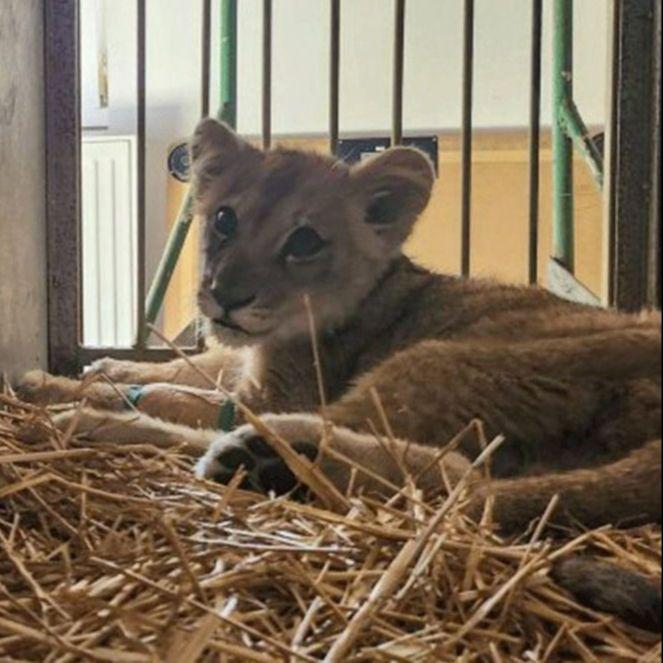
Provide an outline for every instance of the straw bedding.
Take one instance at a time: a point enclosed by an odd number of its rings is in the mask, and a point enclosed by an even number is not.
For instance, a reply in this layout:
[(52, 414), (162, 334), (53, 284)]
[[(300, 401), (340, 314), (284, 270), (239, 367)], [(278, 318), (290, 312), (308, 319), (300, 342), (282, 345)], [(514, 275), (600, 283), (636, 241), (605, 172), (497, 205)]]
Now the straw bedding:
[[(89, 446), (51, 430), (47, 411), (24, 405), (5, 392), (0, 403), (0, 661), (280, 661), (660, 661), (660, 639), (579, 607), (547, 577), (552, 560), (572, 552), (589, 551), (654, 576), (661, 568), (661, 535), (654, 527), (626, 533), (605, 529), (551, 545), (538, 530), (516, 543), (503, 541), (487, 527), (470, 522), (463, 514), (463, 492), (423, 505), (412, 491), (386, 504), (350, 495), (350, 511), (329, 510), (320, 505), (265, 498), (238, 490), (239, 476), (230, 488), (197, 482), (190, 473), (191, 460), (174, 449), (164, 451), (139, 443), (122, 447), (104, 444)], [(42, 430), (44, 442), (20, 443), (16, 432), (27, 423)]]

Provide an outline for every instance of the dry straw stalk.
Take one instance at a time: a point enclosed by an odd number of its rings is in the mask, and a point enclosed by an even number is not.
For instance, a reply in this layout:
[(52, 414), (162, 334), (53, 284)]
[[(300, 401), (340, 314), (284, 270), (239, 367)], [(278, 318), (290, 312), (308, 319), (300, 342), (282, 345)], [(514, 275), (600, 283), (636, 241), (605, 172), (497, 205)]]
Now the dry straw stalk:
[[(546, 575), (552, 559), (583, 550), (653, 576), (660, 572), (661, 536), (655, 527), (624, 533), (607, 528), (552, 546), (540, 527), (530, 539), (508, 543), (494, 533), (487, 517), (481, 526), (464, 516), (467, 487), (462, 482), (440, 500), (421, 504), (410, 488), (388, 503), (374, 497), (328, 493), (313, 468), (298, 468), (317, 487), (318, 503), (308, 504), (266, 498), (239, 490), (237, 480), (229, 488), (195, 480), (190, 471), (191, 460), (175, 448), (164, 450), (140, 443), (122, 446), (97, 443), (93, 448), (72, 436), (63, 449), (61, 434), (51, 428), (48, 411), (24, 405), (7, 392), (0, 399), (0, 661), (91, 661), (166, 662), (193, 661), (415, 661), (660, 661), (660, 640), (577, 606)], [(26, 444), (19, 439), (18, 430), (26, 424), (44, 431), (43, 442)]]

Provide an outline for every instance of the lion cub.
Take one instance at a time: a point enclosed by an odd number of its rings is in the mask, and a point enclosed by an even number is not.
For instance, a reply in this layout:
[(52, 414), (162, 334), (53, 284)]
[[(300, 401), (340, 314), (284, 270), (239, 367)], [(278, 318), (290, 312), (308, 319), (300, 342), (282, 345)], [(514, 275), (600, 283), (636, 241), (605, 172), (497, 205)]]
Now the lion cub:
[[(350, 481), (365, 491), (396, 490), (407, 472), (425, 492), (434, 493), (463, 474), (480, 449), (479, 441), (468, 437), (459, 451), (436, 463), (440, 449), (474, 418), (484, 422), (488, 435), (505, 434), (506, 440), (493, 459), (493, 481), (474, 490), (476, 514), (488, 494), (495, 496), (494, 517), (506, 531), (522, 530), (559, 494), (555, 523), (579, 522), (586, 526), (660, 521), (661, 509), (661, 323), (659, 315), (623, 315), (564, 302), (546, 291), (434, 274), (410, 262), (401, 248), (428, 202), (434, 180), (432, 166), (422, 152), (397, 147), (354, 167), (318, 155), (279, 149), (265, 153), (249, 145), (222, 124), (208, 119), (200, 123), (191, 146), (197, 206), (204, 225), (204, 269), (198, 301), (218, 346), (193, 359), (197, 371), (181, 359), (164, 365), (104, 361), (97, 365), (127, 393), (136, 384), (146, 385), (137, 404), (145, 416), (107, 412), (125, 408), (121, 394), (100, 382), (84, 390), (89, 403), (106, 411), (85, 410), (78, 427), (93, 438), (183, 441), (203, 455), (196, 467), (200, 476), (227, 482), (241, 465), (247, 470), (246, 487), (280, 493), (294, 489), (294, 477), (251, 426), (242, 425), (227, 435), (214, 432), (224, 398), (208, 384), (217, 380), (300, 452), (315, 459), (322, 432), (320, 394), (304, 297), (309, 296), (315, 319), (327, 414), (335, 427), (320, 466), (339, 489), (346, 490)], [(36, 401), (65, 401), (81, 397), (81, 383), (34, 373), (26, 378), (22, 389)], [(392, 446), (377, 438), (375, 428), (384, 433), (378, 407), (383, 407), (396, 440)], [(353, 476), (343, 456), (367, 469)]]

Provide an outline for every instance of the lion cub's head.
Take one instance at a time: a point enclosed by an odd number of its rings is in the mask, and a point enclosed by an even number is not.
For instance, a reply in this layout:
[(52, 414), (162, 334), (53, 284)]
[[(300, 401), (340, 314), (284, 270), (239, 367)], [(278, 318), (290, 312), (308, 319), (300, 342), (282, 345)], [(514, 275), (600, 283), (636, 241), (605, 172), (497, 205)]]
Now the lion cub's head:
[(310, 294), (319, 328), (335, 328), (352, 316), (396, 256), (417, 218), (427, 204), (434, 179), (431, 163), (421, 152), (407, 148), (394, 148), (355, 167), (316, 154), (278, 149), (265, 153), (249, 145), (223, 124), (207, 118), (198, 126), (191, 146), (197, 210), (205, 224), (204, 235), (205, 266), (199, 293), (200, 310), (211, 320), (213, 333), (223, 342), (241, 346), (308, 333), (304, 294)]

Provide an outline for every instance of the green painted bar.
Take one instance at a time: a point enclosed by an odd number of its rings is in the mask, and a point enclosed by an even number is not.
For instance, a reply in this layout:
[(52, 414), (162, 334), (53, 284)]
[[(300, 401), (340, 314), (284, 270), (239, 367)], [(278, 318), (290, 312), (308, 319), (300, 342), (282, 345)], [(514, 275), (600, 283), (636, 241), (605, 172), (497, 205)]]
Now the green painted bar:
[(220, 103), (219, 118), (235, 129), (237, 125), (237, 0), (222, 0), (220, 11), (221, 18), (220, 51)]
[[(222, 0), (221, 9), (220, 44), (220, 106), (217, 118), (236, 128), (237, 114), (237, 0)], [(179, 211), (177, 219), (170, 234), (146, 300), (146, 308), (145, 319), (147, 324), (154, 324), (162, 308), (166, 293), (179, 259), (193, 219), (193, 197), (189, 190)]]
[(582, 154), (593, 177), (599, 189), (603, 189), (604, 171), (603, 156), (594, 143), (584, 122), (575, 104), (572, 100), (567, 100), (562, 106), (560, 116), (560, 120), (568, 137), (570, 138), (578, 151)]
[(552, 141), (553, 157), (553, 257), (571, 273), (574, 273), (574, 214), (573, 191), (573, 148), (572, 141), (567, 135), (564, 124), (564, 110), (567, 103), (573, 99), (573, 0), (554, 0), (553, 71), (553, 89), (552, 93), (553, 113)]
[(157, 269), (156, 273), (146, 300), (146, 309), (145, 318), (147, 324), (154, 324), (162, 308), (166, 293), (179, 259), (193, 219), (193, 196), (188, 192), (178, 213), (177, 219), (172, 229)]

